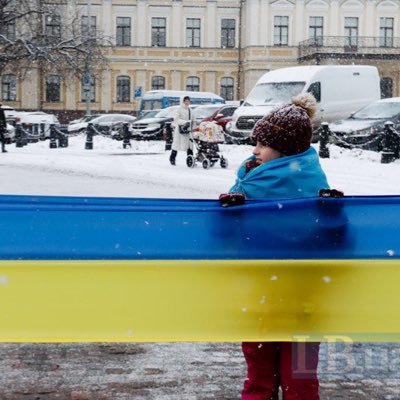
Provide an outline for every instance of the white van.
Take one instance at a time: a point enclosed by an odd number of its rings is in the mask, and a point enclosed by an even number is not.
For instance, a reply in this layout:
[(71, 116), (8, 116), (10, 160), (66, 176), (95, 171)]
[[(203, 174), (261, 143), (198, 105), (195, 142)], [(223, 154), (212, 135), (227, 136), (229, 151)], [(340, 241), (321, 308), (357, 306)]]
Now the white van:
[(377, 68), (373, 66), (349, 66), (328, 65), (324, 66), (304, 66), (283, 68), (265, 73), (257, 82), (242, 105), (235, 111), (228, 129), (231, 141), (243, 142), (248, 140), (256, 122), (277, 106), (289, 102), (291, 98), (301, 93), (308, 92), (312, 93), (317, 101), (317, 113), (313, 121), (314, 127), (318, 127), (321, 122), (328, 122), (349, 117), (352, 113), (364, 106), (380, 98), (380, 80)]

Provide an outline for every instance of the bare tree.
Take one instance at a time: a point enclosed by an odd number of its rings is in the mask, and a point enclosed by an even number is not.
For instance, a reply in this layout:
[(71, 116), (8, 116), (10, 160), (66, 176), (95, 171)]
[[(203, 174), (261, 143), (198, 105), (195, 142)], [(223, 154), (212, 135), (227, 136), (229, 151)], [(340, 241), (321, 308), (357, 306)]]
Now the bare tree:
[(32, 68), (40, 68), (48, 72), (56, 73), (63, 77), (70, 75), (79, 76), (85, 76), (90, 72), (91, 76), (100, 76), (100, 72), (107, 66), (106, 52), (111, 43), (92, 23), (93, 17), (85, 15), (85, 8), (78, 9), (74, 1), (60, 0), (56, 1), (36, 0), (0, 0), (0, 74), (7, 68), (22, 77)]

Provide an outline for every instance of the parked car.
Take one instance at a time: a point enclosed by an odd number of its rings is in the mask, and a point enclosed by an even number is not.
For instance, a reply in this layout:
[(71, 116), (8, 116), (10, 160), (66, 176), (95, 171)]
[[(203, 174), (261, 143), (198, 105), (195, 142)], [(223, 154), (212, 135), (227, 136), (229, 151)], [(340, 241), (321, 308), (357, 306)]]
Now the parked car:
[(92, 114), (90, 115), (86, 115), (81, 118), (74, 120), (70, 121), (67, 129), (69, 133), (79, 133), (85, 131), (89, 122), (96, 118), (100, 116), (102, 114)]
[(123, 123), (133, 123), (137, 118), (133, 116), (126, 114), (120, 114), (114, 113), (108, 114), (98, 115), (92, 118), (92, 116), (88, 116), (84, 117), (85, 121), (75, 123), (68, 125), (68, 133), (79, 133), (85, 131), (89, 123), (93, 124), (94, 128), (99, 131), (105, 134), (110, 134), (114, 130), (118, 129)]
[(5, 135), (5, 142), (7, 143), (11, 143), (15, 141), (15, 129), (14, 125), (16, 120), (17, 112), (13, 107), (2, 105), (1, 107), (4, 111), (6, 119), (7, 125)]
[(15, 141), (15, 127), (12, 125), (8, 123), (7, 124), (6, 131), (4, 137), (6, 145), (7, 144), (9, 144)]
[(131, 125), (131, 137), (138, 140), (159, 140), (166, 139), (166, 136), (172, 137), (171, 132), (171, 122), (173, 121), (175, 112), (179, 106), (173, 106), (162, 109), (155, 116), (148, 118), (142, 118), (138, 120)]
[(16, 119), (16, 123), (21, 125), (23, 129), (29, 133), (31, 137), (30, 140), (44, 140), (50, 137), (50, 125), (60, 125), (59, 121), (54, 114), (50, 114), (40, 111), (35, 111), (33, 112), (18, 112)]
[[(231, 121), (234, 112), (238, 106), (234, 105), (218, 105), (220, 106), (212, 105), (207, 106), (198, 106), (195, 111), (196, 122), (198, 126), (202, 122), (215, 122), (223, 128), (225, 136), (225, 140), (228, 144), (233, 142), (227, 134), (225, 129), (228, 122)], [(198, 129), (197, 126), (194, 130)]]
[(93, 119), (89, 122), (93, 124), (93, 125), (96, 130), (104, 134), (108, 134), (112, 135), (116, 132), (119, 133), (120, 129), (124, 123), (128, 123), (130, 125), (138, 119), (136, 117), (126, 114), (105, 114)]
[(197, 126), (202, 122), (209, 121), (214, 121), (220, 125), (224, 128), (226, 124), (230, 118), (233, 114), (237, 107), (231, 105), (212, 104), (208, 105), (201, 105), (197, 107), (194, 112), (195, 120)]
[(14, 125), (15, 123), (16, 118), (18, 114), (18, 111), (14, 108), (10, 106), (4, 105), (1, 106), (1, 107), (4, 111), (6, 119), (9, 124)]
[(394, 129), (400, 132), (400, 97), (392, 98), (382, 99), (374, 102), (356, 112), (346, 119), (332, 123), (329, 126), (331, 132), (330, 141), (340, 146), (353, 145), (371, 150), (382, 151), (382, 137), (384, 130), (384, 126), (385, 122), (390, 121), (394, 123)]

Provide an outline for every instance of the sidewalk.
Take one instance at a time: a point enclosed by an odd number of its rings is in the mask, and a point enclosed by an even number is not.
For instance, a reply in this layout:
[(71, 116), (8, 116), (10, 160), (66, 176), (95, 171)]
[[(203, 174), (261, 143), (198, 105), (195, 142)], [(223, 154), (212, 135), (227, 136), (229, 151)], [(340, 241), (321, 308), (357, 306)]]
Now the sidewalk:
[[(161, 343), (154, 344), (3, 344), (0, 348), (0, 399), (5, 400), (51, 400), (55, 399), (76, 400), (206, 400), (239, 400), (243, 380), (245, 376), (245, 367), (239, 343)], [(381, 399), (400, 399), (400, 344), (322, 344), (321, 349), (320, 373), (321, 387), (321, 400), (346, 399), (352, 400)]]

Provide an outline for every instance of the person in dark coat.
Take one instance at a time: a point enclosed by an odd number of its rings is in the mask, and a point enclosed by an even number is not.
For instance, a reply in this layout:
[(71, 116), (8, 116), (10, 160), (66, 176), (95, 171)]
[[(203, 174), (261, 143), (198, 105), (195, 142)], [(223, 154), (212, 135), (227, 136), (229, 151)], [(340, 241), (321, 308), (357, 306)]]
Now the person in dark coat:
[[(318, 155), (311, 145), (312, 128), (311, 117), (316, 113), (316, 103), (312, 94), (304, 94), (292, 99), (291, 103), (282, 106), (274, 110), (257, 122), (251, 135), (257, 144), (251, 157), (245, 160), (238, 170), (237, 179), (230, 191), (231, 196), (243, 196), (247, 199), (261, 199), (298, 198), (318, 195), (319, 190), (329, 187), (324, 173), (320, 165)], [(279, 387), (281, 387), (283, 400), (319, 400), (319, 384), (317, 374), (319, 354), (319, 343), (315, 342), (300, 343), (296, 342), (244, 342), (242, 348), (248, 369), (241, 400), (278, 400)], [(298, 365), (307, 367), (307, 371), (298, 371)], [(225, 194), (224, 201), (229, 201), (229, 193), (227, 199)]]
[(5, 136), (7, 128), (7, 124), (4, 109), (3, 110), (2, 105), (0, 102), (0, 137), (2, 152), (7, 152), (7, 150), (5, 148)]

